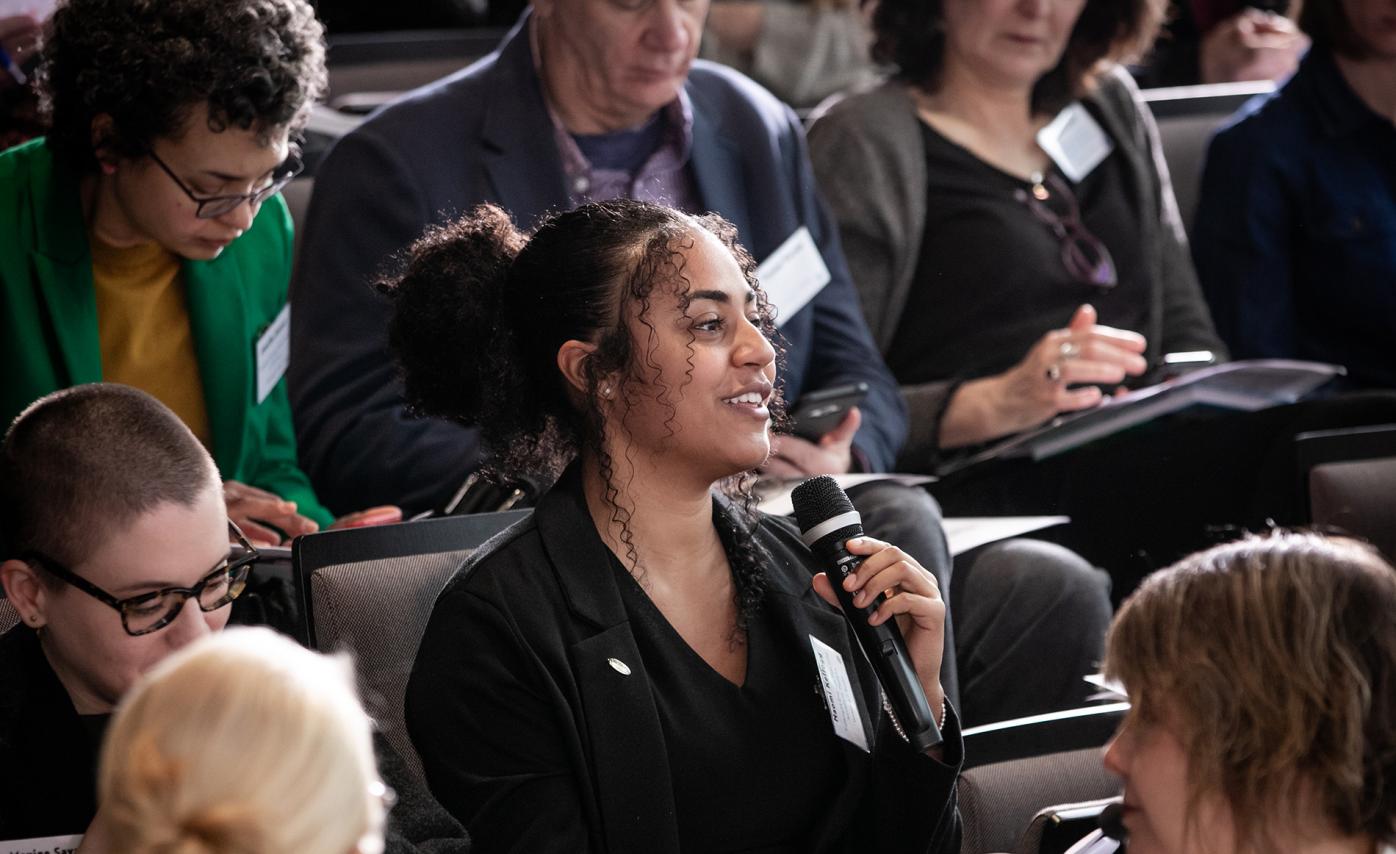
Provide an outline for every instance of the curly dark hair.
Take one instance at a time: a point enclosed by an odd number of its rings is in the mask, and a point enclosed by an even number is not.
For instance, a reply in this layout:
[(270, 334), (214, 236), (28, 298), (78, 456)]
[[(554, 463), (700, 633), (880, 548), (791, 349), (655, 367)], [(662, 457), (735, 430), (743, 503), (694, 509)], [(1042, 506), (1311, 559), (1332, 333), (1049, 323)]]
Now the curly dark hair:
[[(298, 130), (304, 123), (311, 103), (326, 91), (324, 32), (307, 0), (69, 0), (59, 6), (45, 29), (44, 58), (38, 72), (45, 108), (52, 122), (47, 144), (67, 166), (83, 173), (97, 169), (97, 149), (122, 158), (145, 156), (155, 139), (179, 136), (195, 107), (207, 103), (209, 128), (217, 133), (232, 127), (255, 131), (265, 139), (278, 129)], [(105, 114), (112, 118), (111, 131), (93, 145), (93, 118)]]
[[(1052, 113), (1086, 92), (1103, 62), (1118, 61), (1144, 53), (1154, 40), (1166, 12), (1166, 0), (1088, 0), (1070, 35), (1060, 63), (1036, 82), (1031, 103), (1035, 113)], [(873, 15), (874, 44), (872, 49), (875, 60), (895, 66), (899, 80), (932, 91), (938, 86), (946, 49), (942, 0), (880, 0)]]
[[(754, 259), (737, 242), (736, 228), (716, 214), (693, 216), (650, 203), (620, 199), (585, 206), (547, 218), (529, 237), (520, 232), (503, 209), (487, 204), (448, 224), (429, 229), (408, 251), (404, 270), (379, 285), (395, 305), (388, 336), (399, 363), (410, 411), (479, 427), (491, 457), (484, 473), (499, 482), (520, 474), (550, 483), (575, 456), (586, 451), (595, 456), (606, 484), (606, 496), (633, 574), (643, 577), (643, 562), (629, 528), (634, 508), (626, 506), (602, 437), (607, 425), (598, 401), (603, 377), (620, 377), (613, 394), (623, 403), (622, 426), (654, 368), (646, 341), (636, 340), (626, 319), (629, 315), (654, 335), (649, 299), (657, 286), (674, 287), (685, 310), (690, 284), (684, 272), (684, 252), (693, 246), (695, 228), (711, 232), (733, 255), (755, 295), (760, 328), (782, 354), (772, 308), (756, 280)], [(735, 503), (717, 517), (733, 570), (741, 631), (758, 606), (763, 592), (763, 558), (749, 535), (755, 520), (752, 471), (731, 476), (722, 489)], [(586, 388), (578, 407), (556, 363), (558, 349), (568, 340), (590, 341), (597, 347), (584, 366)], [(785, 426), (784, 405), (778, 388), (770, 406), (774, 425)], [(670, 388), (661, 388), (655, 398), (674, 414)]]

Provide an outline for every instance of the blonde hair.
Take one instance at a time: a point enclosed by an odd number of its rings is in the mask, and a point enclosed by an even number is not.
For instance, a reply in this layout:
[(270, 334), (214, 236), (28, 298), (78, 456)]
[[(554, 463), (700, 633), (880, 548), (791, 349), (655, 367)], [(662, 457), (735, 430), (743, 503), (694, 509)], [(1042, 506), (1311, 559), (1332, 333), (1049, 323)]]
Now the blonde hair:
[(1317, 816), (1344, 835), (1365, 835), (1387, 844), (1396, 837), (1396, 571), (1365, 543), (1311, 533), (1281, 531), (1212, 548), (1151, 576), (1124, 604), (1107, 635), (1105, 673), (1124, 684), (1133, 705), (1130, 715), (1146, 722), (1174, 710), (1189, 768), (1188, 792), (1190, 821), (1195, 823), (1199, 801), (1205, 795), (1220, 795), (1231, 811), (1239, 850), (1274, 850), (1273, 842), (1288, 835), (1329, 830), (1301, 824)]
[(299, 854), (346, 854), (356, 848), (373, 849), (381, 845), (382, 806), (373, 803), (370, 791), (378, 781), (369, 721), (358, 698), (348, 657), (318, 655), (265, 628), (240, 628), (212, 635), (170, 656), (147, 675), (120, 704), (103, 745), (98, 798), (114, 850), (175, 854), (260, 854), (295, 851)]

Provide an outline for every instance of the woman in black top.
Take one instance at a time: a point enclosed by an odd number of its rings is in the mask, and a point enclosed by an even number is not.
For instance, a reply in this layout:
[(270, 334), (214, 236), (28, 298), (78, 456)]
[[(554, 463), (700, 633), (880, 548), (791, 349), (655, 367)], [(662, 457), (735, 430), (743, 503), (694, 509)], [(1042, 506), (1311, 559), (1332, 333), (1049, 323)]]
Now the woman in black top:
[[(812, 158), (822, 188), (833, 207), (873, 333), (901, 385), (914, 422), (899, 465), (920, 471), (950, 453), (1035, 426), (1054, 415), (1095, 405), (1102, 397), (1097, 384), (1115, 385), (1144, 374), (1151, 360), (1173, 350), (1221, 350), (1183, 245), (1182, 230), (1152, 121), (1123, 69), (1100, 71), (1100, 65), (1147, 43), (1158, 23), (1152, 0), (1073, 0), (1050, 3), (895, 0), (880, 4), (875, 19), (879, 50), (900, 69), (897, 77), (874, 91), (845, 99), (817, 122), (811, 133)], [(1070, 115), (1072, 132), (1060, 135), (1070, 156), (1054, 155), (1047, 127), (1058, 115)]]
[[(999, 0), (882, 0), (874, 18), (878, 52), (898, 68), (892, 81), (836, 104), (810, 131), (811, 161), (835, 216), (871, 330), (901, 387), (910, 415), (909, 437), (897, 464), (905, 471), (942, 471), (994, 442), (1042, 424), (1056, 415), (1094, 407), (1117, 387), (1149, 383), (1164, 353), (1206, 351), (1226, 357), (1198, 286), (1153, 121), (1127, 73), (1116, 62), (1145, 48), (1157, 27), (1160, 4), (1149, 0), (1063, 0), (1047, 4)], [(1115, 576), (1120, 595), (1144, 572), (1207, 544), (1209, 527), (1263, 524), (1267, 517), (1298, 524), (1292, 437), (1296, 431), (1393, 420), (1392, 403), (1338, 401), (1331, 407), (1288, 407), (1220, 419), (1174, 419), (1105, 439), (1039, 463), (1020, 460), (971, 466), (931, 487), (949, 515), (1064, 513), (1073, 520), (1060, 539)]]
[[(725, 221), (624, 200), (586, 206), (547, 220), (530, 239), (519, 234), (502, 211), (489, 205), (421, 239), (394, 294), (392, 338), (404, 364), (407, 393), (417, 409), (481, 425), (502, 469), (562, 476), (531, 517), (500, 536), (457, 573), (436, 603), (407, 689), (406, 718), (434, 793), (470, 829), (478, 851), (958, 851), (959, 837), (953, 794), (960, 749), (957, 730), (938, 683), (945, 611), (932, 575), (897, 548), (870, 539), (850, 547), (868, 558), (855, 579), (866, 602), (887, 592), (876, 620), (898, 619), (931, 706), (946, 717), (946, 744), (922, 756), (899, 737), (882, 709), (877, 683), (832, 604), (834, 592), (789, 524), (752, 512), (746, 478), (769, 454), (771, 420), (779, 418), (771, 312), (753, 277), (754, 265)], [(827, 667), (848, 674), (847, 706), (816, 691), (820, 650)]]

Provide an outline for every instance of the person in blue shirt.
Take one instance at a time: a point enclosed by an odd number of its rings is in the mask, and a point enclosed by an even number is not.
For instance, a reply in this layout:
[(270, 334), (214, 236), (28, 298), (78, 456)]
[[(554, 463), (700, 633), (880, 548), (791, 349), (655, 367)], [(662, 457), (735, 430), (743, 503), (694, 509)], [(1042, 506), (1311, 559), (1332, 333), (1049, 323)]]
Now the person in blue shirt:
[(1307, 4), (1300, 22), (1315, 43), (1295, 75), (1275, 93), (1253, 102), (1211, 141), (1194, 232), (1194, 260), (1218, 330), (1236, 358), (1281, 357), (1310, 359), (1346, 365), (1351, 388), (1396, 388), (1396, 357), (1390, 344), (1396, 332), (1396, 8), (1386, 0), (1323, 0)]

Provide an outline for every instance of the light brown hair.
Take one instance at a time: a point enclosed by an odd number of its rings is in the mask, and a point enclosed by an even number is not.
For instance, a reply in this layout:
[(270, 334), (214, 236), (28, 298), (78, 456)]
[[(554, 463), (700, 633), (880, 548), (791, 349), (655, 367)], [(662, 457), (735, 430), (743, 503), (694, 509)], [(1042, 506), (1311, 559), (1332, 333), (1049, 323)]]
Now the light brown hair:
[(31, 404), (12, 422), (0, 451), (0, 558), (13, 557), (24, 551), (37, 551), (70, 567), (82, 563), (99, 544), (146, 512), (165, 502), (188, 508), (220, 478), (208, 453), (174, 413), (146, 392), (116, 384), (88, 384), (54, 392)]
[(1130, 714), (1146, 721), (1158, 718), (1165, 708), (1176, 711), (1189, 768), (1189, 802), (1194, 808), (1203, 795), (1219, 794), (1232, 810), (1240, 850), (1273, 850), (1272, 839), (1311, 829), (1296, 825), (1318, 807), (1339, 832), (1391, 842), (1396, 835), (1396, 573), (1373, 548), (1355, 540), (1282, 530), (1267, 536), (1254, 536), (1193, 555), (1147, 579), (1118, 612), (1107, 638), (1105, 674), (1123, 683), (1133, 706)]

